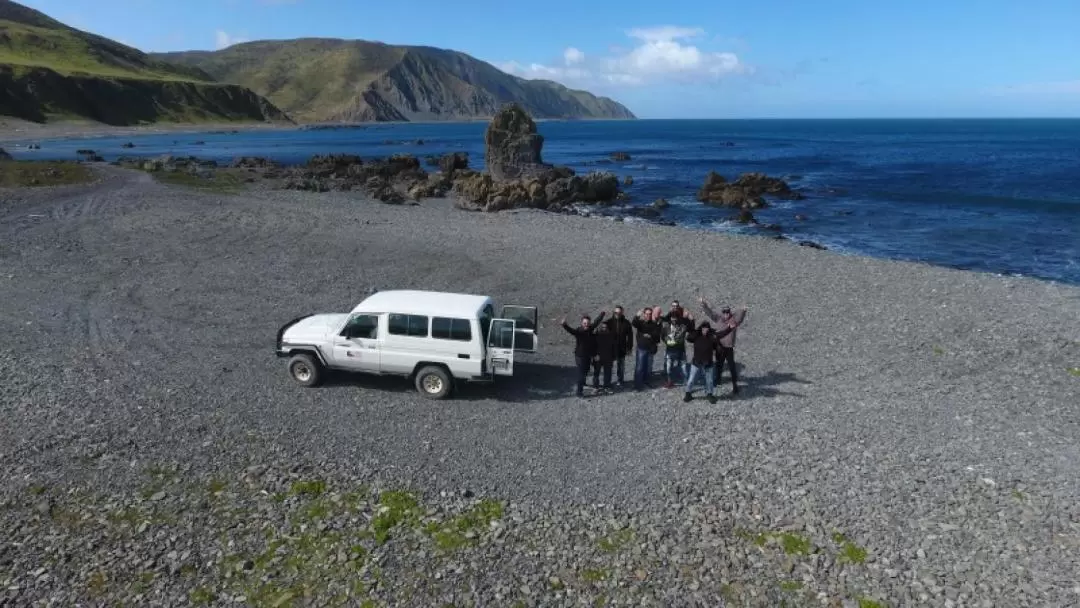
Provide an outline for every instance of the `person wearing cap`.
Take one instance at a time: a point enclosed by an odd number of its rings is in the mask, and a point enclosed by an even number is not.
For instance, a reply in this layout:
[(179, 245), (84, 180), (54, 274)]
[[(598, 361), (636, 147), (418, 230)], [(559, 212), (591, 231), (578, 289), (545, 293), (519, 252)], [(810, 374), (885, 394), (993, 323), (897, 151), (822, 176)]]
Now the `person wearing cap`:
[(744, 322), (748, 310), (744, 307), (734, 312), (727, 305), (721, 309), (718, 315), (702, 296), (699, 301), (705, 314), (712, 320), (732, 330), (717, 340), (717, 362), (715, 367), (716, 379), (716, 384), (719, 385), (722, 378), (723, 366), (727, 362), (731, 373), (732, 383), (732, 392), (735, 396), (739, 393), (738, 376), (734, 355), (734, 349), (738, 327)]
[(595, 321), (587, 315), (582, 315), (579, 327), (570, 327), (566, 322), (565, 316), (561, 321), (561, 326), (569, 333), (575, 337), (575, 347), (574, 351), (576, 368), (575, 396), (584, 397), (584, 388), (593, 359), (597, 351), (597, 343), (595, 333), (596, 327), (603, 319), (606, 313), (602, 311)]
[(723, 327), (720, 331), (714, 332), (709, 322), (704, 320), (698, 328), (692, 329), (687, 333), (687, 339), (692, 345), (692, 353), (689, 372), (687, 377), (683, 401), (688, 402), (692, 400), (693, 389), (699, 376), (703, 379), (708, 400), (712, 403), (716, 403), (715, 388), (714, 355), (717, 351), (718, 341), (734, 330), (730, 327)]

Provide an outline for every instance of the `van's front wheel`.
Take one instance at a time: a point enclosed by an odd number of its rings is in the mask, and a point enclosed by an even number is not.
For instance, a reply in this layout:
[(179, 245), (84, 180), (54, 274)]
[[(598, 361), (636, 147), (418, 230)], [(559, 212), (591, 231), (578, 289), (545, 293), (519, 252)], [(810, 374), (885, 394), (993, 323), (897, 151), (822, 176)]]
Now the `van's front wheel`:
[(415, 381), (417, 390), (425, 397), (433, 399), (442, 399), (446, 397), (450, 394), (452, 386), (452, 379), (445, 369), (438, 366), (427, 366), (420, 369), (416, 375)]
[(312, 387), (317, 385), (321, 381), (322, 371), (318, 361), (310, 355), (306, 354), (298, 354), (289, 359), (288, 368), (291, 377), (299, 384), (306, 387)]

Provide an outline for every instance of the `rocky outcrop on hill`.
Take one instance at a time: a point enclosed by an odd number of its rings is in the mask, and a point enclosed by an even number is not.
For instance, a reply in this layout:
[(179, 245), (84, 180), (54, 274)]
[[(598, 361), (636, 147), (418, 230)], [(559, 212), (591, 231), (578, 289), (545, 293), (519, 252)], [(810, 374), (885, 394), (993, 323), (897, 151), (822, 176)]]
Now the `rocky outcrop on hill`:
[(782, 179), (771, 177), (761, 173), (744, 173), (733, 182), (728, 182), (725, 178), (714, 171), (710, 171), (697, 194), (697, 200), (716, 207), (732, 207), (744, 209), (755, 209), (767, 206), (765, 195), (776, 198), (792, 200), (803, 199), (803, 195), (794, 190)]
[(594, 172), (580, 177), (569, 167), (553, 166), (542, 161), (543, 138), (537, 131), (535, 122), (519, 104), (507, 104), (491, 121), (485, 133), (485, 157), (488, 173), (467, 172), (455, 174), (452, 187), (459, 207), (467, 210), (494, 211), (516, 208), (533, 208), (557, 210), (572, 202), (595, 203), (610, 203), (620, 195), (618, 177), (609, 172)]
[(7, 151), (2, 148), (0, 148), (0, 161), (7, 161), (12, 160), (13, 157)]

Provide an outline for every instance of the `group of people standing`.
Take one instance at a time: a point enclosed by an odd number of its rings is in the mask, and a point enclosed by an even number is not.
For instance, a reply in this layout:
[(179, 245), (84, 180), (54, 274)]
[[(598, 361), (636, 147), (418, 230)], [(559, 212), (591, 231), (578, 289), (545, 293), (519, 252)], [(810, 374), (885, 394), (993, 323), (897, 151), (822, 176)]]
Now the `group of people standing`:
[[(693, 314), (674, 301), (666, 315), (659, 306), (640, 309), (632, 319), (625, 317), (623, 306), (616, 306), (610, 318), (604, 310), (595, 319), (583, 314), (578, 327), (570, 327), (564, 318), (561, 323), (564, 329), (575, 337), (576, 395), (582, 397), (590, 369), (593, 373), (593, 387), (598, 390), (610, 391), (623, 385), (627, 358), (634, 352), (634, 389), (639, 391), (650, 388), (654, 362), (661, 343), (665, 346), (664, 359), (665, 388), (674, 388), (677, 381), (685, 386), (683, 401), (691, 401), (695, 385), (699, 379), (703, 381), (707, 397), (712, 404), (716, 402), (715, 387), (720, 383), (725, 363), (731, 372), (732, 394), (739, 394), (738, 377), (734, 357), (735, 338), (738, 327), (744, 322), (747, 310), (743, 308), (733, 312), (730, 307), (722, 307), (718, 313), (701, 297), (699, 302), (707, 319), (696, 325)], [(689, 361), (687, 355), (687, 344), (692, 346)], [(616, 383), (612, 385), (612, 372), (615, 371)]]

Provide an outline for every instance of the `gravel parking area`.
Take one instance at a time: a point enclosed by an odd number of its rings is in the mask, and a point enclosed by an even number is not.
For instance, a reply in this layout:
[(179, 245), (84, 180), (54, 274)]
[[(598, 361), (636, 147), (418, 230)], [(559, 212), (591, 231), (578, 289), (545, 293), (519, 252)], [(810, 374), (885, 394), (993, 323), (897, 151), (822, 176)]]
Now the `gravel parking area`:
[[(1080, 601), (1080, 288), (843, 255), (784, 242), (540, 212), (466, 213), (439, 199), (408, 207), (378, 204), (343, 193), (254, 192), (232, 196), (165, 187), (141, 173), (102, 166), (102, 180), (90, 186), (0, 192), (0, 588), (2, 605), (197, 604), (423, 606), (804, 606), (1071, 606)], [(272, 350), (277, 328), (300, 313), (346, 311), (374, 289), (415, 288), (491, 294), (501, 302), (540, 306), (542, 353), (518, 362), (516, 376), (493, 387), (468, 387), (451, 402), (427, 402), (405, 380), (339, 376), (317, 390), (295, 386)], [(736, 348), (745, 384), (738, 398), (682, 403), (680, 390), (579, 398), (572, 397), (572, 342), (557, 320), (612, 307), (694, 302), (698, 296), (751, 309)]]

